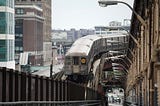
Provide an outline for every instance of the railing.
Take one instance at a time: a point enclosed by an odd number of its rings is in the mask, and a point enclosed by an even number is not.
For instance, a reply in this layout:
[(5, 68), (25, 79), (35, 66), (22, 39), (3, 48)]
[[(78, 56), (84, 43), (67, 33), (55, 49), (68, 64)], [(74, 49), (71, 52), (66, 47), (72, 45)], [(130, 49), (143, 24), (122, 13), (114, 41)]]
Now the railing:
[(0, 102), (0, 106), (97, 106), (101, 105), (101, 101), (99, 100), (87, 100), (85, 101), (27, 101), (13, 102)]
[(0, 102), (6, 102), (25, 101), (66, 101), (93, 100), (100, 100), (101, 98), (99, 94), (94, 90), (77, 84), (69, 81), (54, 80), (53, 78), (46, 77), (35, 75), (33, 75), (29, 73), (21, 72), (4, 68), (0, 68)]
[(132, 102), (124, 101), (124, 106), (138, 106), (138, 104), (134, 102)]

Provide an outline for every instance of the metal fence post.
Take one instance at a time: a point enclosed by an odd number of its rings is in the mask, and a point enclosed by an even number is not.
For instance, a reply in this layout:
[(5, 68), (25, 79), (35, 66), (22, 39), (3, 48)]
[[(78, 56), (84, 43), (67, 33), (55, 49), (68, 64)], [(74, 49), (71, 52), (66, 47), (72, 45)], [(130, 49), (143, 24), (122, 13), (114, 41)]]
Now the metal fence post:
[(65, 101), (67, 101), (67, 100), (68, 91), (67, 93), (68, 89), (67, 81), (64, 81), (65, 85), (64, 84), (65, 88)]
[(57, 102), (59, 99), (59, 95), (58, 90), (59, 92), (58, 88), (59, 89), (58, 85), (58, 81), (56, 79), (55, 84), (55, 89), (56, 87), (55, 92), (56, 95), (54, 96), (56, 96), (55, 99)]
[(62, 81), (60, 80), (58, 81), (59, 85), (59, 101), (62, 101), (62, 92), (63, 88), (62, 90), (63, 85), (62, 87)]
[(41, 76), (40, 79), (40, 101), (43, 101), (43, 95), (44, 97), (43, 92), (43, 76)]
[(2, 89), (3, 83), (2, 79), (3, 81), (2, 75), (3, 77), (3, 70), (4, 69), (0, 68), (0, 102), (2, 102), (2, 97), (3, 99), (2, 94), (3, 90)]
[(32, 97), (32, 90), (31, 92), (32, 88), (32, 81), (31, 74), (28, 74), (28, 101), (31, 101), (32, 99), (31, 95)]
[(46, 83), (46, 92), (45, 90), (46, 94), (46, 101), (49, 101), (49, 78), (47, 77), (45, 81)]
[(26, 73), (25, 72), (21, 72), (21, 80), (20, 78), (21, 82), (21, 86), (20, 87), (21, 91), (21, 95), (20, 100), (22, 101), (26, 101), (26, 93), (27, 95), (26, 88)]
[(39, 88), (40, 90), (39, 81), (39, 76), (37, 74), (35, 77), (35, 101), (41, 100), (39, 98)]
[(6, 68), (3, 68), (2, 77), (2, 102), (6, 102)]
[(54, 81), (52, 77), (51, 80), (51, 101), (54, 101)]
[(19, 72), (17, 71), (15, 71), (15, 101), (19, 101), (19, 94), (20, 96), (19, 89)]
[(14, 82), (14, 77), (13, 79), (14, 74), (12, 68), (9, 73), (9, 99), (10, 103), (12, 101), (14, 101), (13, 96), (13, 90), (14, 86), (13, 88)]

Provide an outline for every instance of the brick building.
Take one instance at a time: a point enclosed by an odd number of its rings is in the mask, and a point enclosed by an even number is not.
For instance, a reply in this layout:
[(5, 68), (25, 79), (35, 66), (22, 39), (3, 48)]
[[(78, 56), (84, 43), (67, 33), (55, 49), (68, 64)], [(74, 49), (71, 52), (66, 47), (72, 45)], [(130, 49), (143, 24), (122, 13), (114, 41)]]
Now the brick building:
[[(35, 65), (50, 65), (51, 63), (52, 50), (51, 35), (51, 0), (15, 0), (16, 8), (16, 20), (19, 19), (23, 19), (23, 28), (20, 30), (24, 33), (23, 40), (23, 41), (21, 39), (21, 43), (23, 42), (23, 48), (20, 48), (20, 52), (26, 52), (31, 51), (31, 55), (35, 54), (38, 56), (32, 56), (28, 59), (33, 60), (35, 60), (35, 62), (31, 62)], [(27, 16), (31, 15), (30, 16), (32, 15), (32, 19), (31, 17), (25, 17), (27, 15)], [(34, 46), (30, 43), (29, 42), (32, 42), (33, 40)], [(34, 35), (36, 36), (32, 36), (31, 33)], [(27, 42), (28, 43), (30, 44), (28, 46)], [(25, 22), (24, 19), (24, 17), (25, 18)], [(34, 18), (33, 17), (34, 15)], [(27, 18), (29, 19), (26, 19)], [(34, 20), (34, 23), (33, 21)], [(27, 36), (28, 35), (30, 36)]]

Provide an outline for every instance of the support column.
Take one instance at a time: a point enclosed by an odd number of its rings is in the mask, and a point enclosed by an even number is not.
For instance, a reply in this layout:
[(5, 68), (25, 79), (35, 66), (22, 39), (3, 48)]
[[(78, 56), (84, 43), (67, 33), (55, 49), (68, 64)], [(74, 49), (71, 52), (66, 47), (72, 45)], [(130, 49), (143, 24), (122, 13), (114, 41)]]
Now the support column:
[[(160, 106), (160, 63), (156, 64), (155, 65), (156, 76), (157, 78), (156, 77), (157, 81), (154, 85), (155, 90), (157, 90), (157, 102), (158, 102), (157, 106)], [(156, 96), (156, 95), (155, 94), (155, 96)]]

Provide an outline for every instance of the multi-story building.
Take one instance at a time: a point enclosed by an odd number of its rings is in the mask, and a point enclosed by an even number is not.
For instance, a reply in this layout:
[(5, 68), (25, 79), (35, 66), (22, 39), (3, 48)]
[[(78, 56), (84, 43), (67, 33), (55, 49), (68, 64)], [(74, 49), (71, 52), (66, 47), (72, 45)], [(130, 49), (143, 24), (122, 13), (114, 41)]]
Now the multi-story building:
[(78, 38), (88, 35), (92, 35), (96, 32), (93, 32), (96, 30), (92, 29), (80, 29), (80, 31), (79, 29), (77, 33), (78, 37)]
[(87, 35), (93, 35), (95, 33), (93, 29), (83, 29), (77, 30), (73, 28), (69, 30), (53, 30), (52, 33), (52, 39), (53, 43), (55, 40), (60, 39), (62, 41), (67, 40), (67, 42), (73, 42), (79, 38)]
[(23, 3), (25, 4), (16, 4), (15, 7), (15, 39), (16, 37), (15, 43), (15, 47), (16, 59), (19, 60), (19, 54), (22, 53), (28, 53), (28, 60), (29, 64), (34, 65), (42, 65), (43, 63), (43, 20), (44, 22), (43, 13), (43, 9), (37, 6), (38, 5), (31, 4), (27, 4)]
[(128, 30), (129, 32), (130, 26), (128, 25), (121, 25), (121, 22), (120, 22), (113, 21), (109, 23), (109, 26), (95, 26), (95, 34), (120, 34), (127, 33)]
[(72, 28), (72, 29), (66, 31), (67, 33), (67, 40), (71, 41), (72, 42), (76, 40), (77, 38), (77, 33), (76, 29)]
[(90, 29), (83, 29), (77, 30), (73, 28), (69, 30), (67, 30), (67, 40), (69, 40), (73, 42), (79, 38), (87, 35), (91, 35), (94, 34), (94, 30)]
[(5, 67), (13, 69), (15, 69), (14, 52), (14, 43), (15, 39), (14, 32), (14, 0), (0, 0), (0, 67)]
[(58, 54), (59, 52), (60, 54), (59, 49), (62, 45), (63, 54), (65, 54), (69, 48), (70, 48), (74, 41), (81, 37), (88, 35), (90, 35), (94, 34), (94, 30), (92, 29), (83, 29), (77, 30), (73, 28), (69, 30), (53, 30), (52, 33), (52, 41), (54, 46), (55, 44), (58, 48), (57, 47)]
[(109, 26), (122, 26), (122, 23), (117, 21), (111, 21), (110, 23), (109, 21)]
[[(42, 12), (42, 17), (44, 18), (43, 25), (43, 29), (41, 29), (42, 33), (40, 34), (44, 35), (42, 37), (43, 43), (40, 44), (41, 47), (43, 51), (43, 56), (42, 60), (43, 58), (42, 63), (43, 65), (47, 65), (51, 64), (52, 49), (51, 34), (51, 0), (15, 0), (16, 5), (23, 5), (21, 4), (29, 5), (33, 5), (37, 7), (37, 8), (41, 8), (43, 10), (40, 12)], [(28, 23), (28, 25), (32, 25), (32, 23)], [(37, 15), (41, 14), (41, 13), (38, 13), (37, 11)]]
[(125, 31), (129, 31), (129, 26), (95, 26), (95, 34), (117, 34), (128, 33)]
[(56, 31), (52, 32), (52, 40), (62, 40), (66, 41), (67, 39), (67, 32), (63, 31), (57, 32), (59, 31)]

